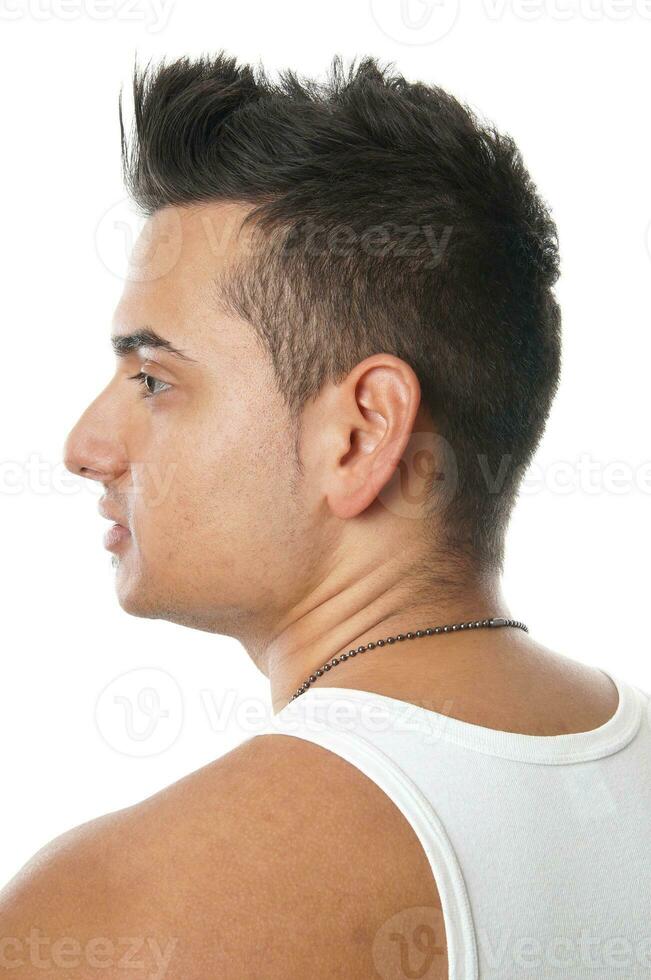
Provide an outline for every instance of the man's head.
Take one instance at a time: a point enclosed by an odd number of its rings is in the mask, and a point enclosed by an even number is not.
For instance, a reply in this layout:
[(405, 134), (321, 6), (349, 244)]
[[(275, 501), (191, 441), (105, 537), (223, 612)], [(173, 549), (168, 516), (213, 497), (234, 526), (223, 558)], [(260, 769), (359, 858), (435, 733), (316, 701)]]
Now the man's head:
[[(117, 373), (70, 433), (65, 451), (68, 468), (103, 482), (112, 516), (132, 530), (117, 562), (119, 599), (129, 612), (237, 635), (281, 621), (285, 611), (345, 567), (351, 551), (369, 565), (404, 555), (404, 575), (411, 569), (421, 585), (500, 570), (505, 531), (520, 480), (539, 441), (559, 379), (561, 317), (551, 289), (559, 273), (555, 227), (512, 142), (443, 91), (390, 74), (369, 57), (346, 72), (336, 57), (327, 82), (301, 81), (288, 70), (277, 83), (221, 54), (134, 73), (135, 128), (129, 148), (120, 114), (124, 171), (128, 190), (146, 219), (113, 321)], [(146, 329), (164, 338), (185, 357), (157, 345)]]

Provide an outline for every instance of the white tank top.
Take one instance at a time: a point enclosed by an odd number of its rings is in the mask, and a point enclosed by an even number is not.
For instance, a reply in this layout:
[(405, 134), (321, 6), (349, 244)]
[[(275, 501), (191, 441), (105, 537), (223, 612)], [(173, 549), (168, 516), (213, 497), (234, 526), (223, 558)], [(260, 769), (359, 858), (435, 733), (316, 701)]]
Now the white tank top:
[(314, 742), (344, 758), (376, 783), (390, 797), (413, 828), (427, 856), (440, 897), (446, 937), (450, 980), (612, 980), (649, 980), (651, 973), (651, 713), (648, 694), (605, 671), (620, 692), (617, 711), (602, 727), (586, 732), (548, 736), (511, 733), (475, 725), (388, 696), (341, 687), (311, 687), (272, 717), (262, 734), (284, 733)]

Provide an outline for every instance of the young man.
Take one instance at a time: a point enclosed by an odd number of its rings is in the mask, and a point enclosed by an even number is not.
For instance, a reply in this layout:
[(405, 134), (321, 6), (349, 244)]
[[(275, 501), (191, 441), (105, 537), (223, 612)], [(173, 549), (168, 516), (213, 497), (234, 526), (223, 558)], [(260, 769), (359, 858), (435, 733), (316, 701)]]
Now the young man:
[(222, 54), (134, 73), (135, 128), (130, 146), (120, 116), (126, 187), (147, 218), (112, 325), (116, 372), (67, 437), (65, 460), (70, 471), (102, 483), (119, 603), (129, 613), (237, 638), (269, 680), (273, 714), (266, 731), (153, 797), (75, 828), (43, 849), (8, 886), (0, 899), (1, 970), (12, 977), (323, 978), (643, 978), (650, 972), (651, 745), (647, 694), (619, 679), (541, 646), (509, 609), (500, 589), (505, 531), (521, 479), (541, 437), (560, 374), (560, 313), (552, 291), (559, 272), (555, 226), (513, 143), (441, 89), (407, 81), (367, 58), (345, 70), (337, 57), (323, 85), (284, 72), (277, 83)]

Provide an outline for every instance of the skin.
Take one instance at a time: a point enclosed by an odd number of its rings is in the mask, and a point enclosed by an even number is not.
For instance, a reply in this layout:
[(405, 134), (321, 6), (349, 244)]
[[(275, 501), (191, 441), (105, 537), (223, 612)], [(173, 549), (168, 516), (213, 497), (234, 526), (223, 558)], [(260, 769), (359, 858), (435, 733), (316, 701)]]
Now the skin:
[[(328, 385), (303, 413), (299, 444), (303, 473), (293, 458), (293, 430), (268, 358), (249, 325), (217, 308), (214, 281), (251, 242), (236, 230), (246, 208), (222, 203), (164, 210), (149, 220), (139, 238), (111, 328), (117, 338), (149, 325), (192, 359), (182, 360), (161, 349), (142, 348), (116, 359), (115, 374), (68, 434), (64, 459), (70, 471), (103, 484), (106, 504), (131, 533), (113, 555), (117, 599), (125, 612), (237, 638), (269, 681), (273, 711), (279, 711), (310, 672), (342, 651), (401, 631), (495, 615), (512, 618), (497, 578), (463, 569), (453, 591), (423, 588), (413, 570), (426, 554), (416, 468), (409, 463), (412, 444), (436, 446), (434, 425), (422, 407), (419, 381), (409, 364), (385, 352), (362, 360), (339, 385)], [(117, 962), (96, 971), (87, 964), (0, 970), (13, 977), (236, 977), (376, 976), (377, 941), (390, 917), (405, 909), (424, 908), (440, 919), (440, 902), (427, 860), (408, 822), (372, 781), (335, 754), (295, 737), (256, 736), (226, 755), (137, 805), (77, 827), (41, 850), (0, 896), (0, 936), (25, 937), (36, 924), (51, 936), (75, 937), (82, 946), (94, 937), (145, 936), (140, 971)], [(586, 731), (605, 723), (617, 708), (617, 692), (603, 672), (549, 650), (519, 629), (495, 629), (418, 639), (354, 658), (318, 678), (317, 685), (365, 689), (422, 705), (474, 724), (537, 735)], [(447, 977), (446, 943), (440, 929), (432, 976)], [(130, 377), (140, 370), (158, 380), (149, 399)]]

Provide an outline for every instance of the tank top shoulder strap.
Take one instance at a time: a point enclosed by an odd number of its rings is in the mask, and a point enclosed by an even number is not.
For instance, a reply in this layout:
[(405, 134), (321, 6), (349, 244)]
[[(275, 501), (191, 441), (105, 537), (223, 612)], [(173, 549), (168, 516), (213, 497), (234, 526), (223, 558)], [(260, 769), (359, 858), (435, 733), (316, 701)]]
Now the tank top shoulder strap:
[[(449, 980), (478, 980), (478, 958), (470, 904), (463, 877), (453, 848), (442, 824), (428, 799), (396, 761), (365, 736), (360, 725), (359, 704), (351, 704), (348, 726), (341, 717), (335, 722), (324, 720), (320, 711), (313, 712), (313, 700), (302, 695), (283, 708), (259, 734), (284, 734), (308, 740), (334, 753), (349, 762), (374, 782), (395, 804), (412, 827), (428, 859), (440, 898), (446, 938)], [(341, 689), (320, 689), (324, 694), (330, 691), (341, 694)], [(385, 717), (376, 720), (395, 724), (394, 720)]]

